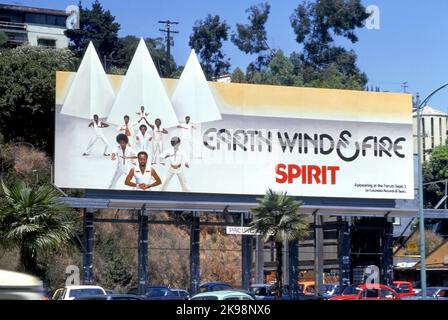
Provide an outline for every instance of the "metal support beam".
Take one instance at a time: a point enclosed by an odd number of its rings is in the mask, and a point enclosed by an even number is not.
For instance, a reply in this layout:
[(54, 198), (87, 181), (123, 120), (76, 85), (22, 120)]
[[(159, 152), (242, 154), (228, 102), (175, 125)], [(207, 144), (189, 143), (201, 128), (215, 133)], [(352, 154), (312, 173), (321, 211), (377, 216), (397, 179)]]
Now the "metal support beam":
[(288, 281), (289, 287), (290, 289), (293, 294), (297, 294), (298, 290), (299, 270), (299, 242), (297, 241), (289, 241), (288, 244), (288, 248), (289, 254), (288, 258), (289, 260), (288, 265), (289, 283)]
[(251, 275), (252, 259), (252, 241), (253, 237), (249, 235), (242, 235), (241, 243), (242, 253), (242, 288), (249, 291)]
[(387, 285), (391, 285), (393, 280), (393, 226), (392, 222), (386, 222), (382, 239), (382, 246), (381, 267), (381, 283)]
[(255, 237), (256, 241), (255, 264), (255, 282), (258, 284), (264, 283), (264, 242), (261, 236), (258, 235)]
[(139, 294), (145, 294), (145, 286), (148, 282), (148, 217), (146, 209), (142, 208), (139, 212), (138, 221), (138, 256), (138, 288)]
[(84, 210), (83, 218), (84, 234), (84, 241), (83, 264), (83, 284), (88, 285), (93, 283), (93, 247), (94, 241), (93, 228), (93, 209), (88, 208)]
[(190, 294), (193, 295), (197, 293), (200, 281), (200, 217), (198, 212), (193, 212), (191, 217), (190, 232)]
[(319, 227), (323, 225), (323, 217), (316, 213), (314, 216), (316, 229), (314, 229), (315, 237), (315, 269), (314, 267), (315, 273), (315, 287), (316, 289), (315, 292), (317, 296), (320, 292), (323, 285), (324, 258), (323, 251), (323, 229)]
[(339, 261), (340, 285), (350, 285), (351, 281), (351, 241), (350, 222), (350, 218), (345, 218), (343, 222), (343, 217), (338, 219), (342, 222), (338, 231), (338, 251)]

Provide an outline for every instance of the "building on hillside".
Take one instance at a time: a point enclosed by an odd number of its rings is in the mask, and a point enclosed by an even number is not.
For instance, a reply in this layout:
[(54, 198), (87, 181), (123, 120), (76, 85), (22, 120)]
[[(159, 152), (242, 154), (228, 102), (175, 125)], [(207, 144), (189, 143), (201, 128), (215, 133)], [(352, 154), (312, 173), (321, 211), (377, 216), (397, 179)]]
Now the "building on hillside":
[[(448, 286), (448, 241), (445, 241), (428, 255), (426, 259), (427, 277), (427, 286)], [(397, 262), (394, 269), (395, 277), (396, 280), (412, 281), (417, 287), (421, 287), (419, 282), (421, 265), (419, 261), (413, 265), (411, 263), (405, 264), (403, 261), (400, 266)]]
[(8, 37), (8, 45), (12, 46), (16, 46), (24, 44), (54, 48), (64, 48), (68, 47), (68, 39), (63, 32), (66, 30), (66, 22), (68, 15), (65, 11), (61, 10), (47, 9), (24, 6), (0, 4), (0, 32), (4, 32)]
[[(438, 146), (443, 145), (447, 143), (447, 130), (448, 114), (439, 110), (433, 108), (429, 106), (425, 106), (422, 110), (421, 115), (421, 125), (422, 139), (421, 139), (423, 155), (423, 159), (424, 161), (428, 160), (433, 149)], [(416, 113), (415, 111), (413, 116), (414, 146), (414, 150), (417, 154), (417, 124)]]

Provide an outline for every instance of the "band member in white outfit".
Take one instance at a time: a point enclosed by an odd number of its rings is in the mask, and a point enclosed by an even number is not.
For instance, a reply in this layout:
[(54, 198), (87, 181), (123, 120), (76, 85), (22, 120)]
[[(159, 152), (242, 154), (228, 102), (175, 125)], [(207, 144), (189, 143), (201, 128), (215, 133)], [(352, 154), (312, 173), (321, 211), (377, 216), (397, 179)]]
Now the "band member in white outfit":
[(129, 124), (130, 119), (128, 115), (125, 115), (124, 118), (124, 124), (120, 126), (117, 128), (117, 132), (125, 134), (128, 138), (129, 141), (128, 144), (131, 147), (135, 146), (134, 145), (134, 138), (135, 134), (134, 129), (137, 124), (138, 123)]
[(136, 113), (138, 116), (138, 123), (139, 123), (143, 121), (145, 121), (147, 124), (148, 122), (147, 118), (149, 114), (150, 113), (145, 113), (145, 109), (144, 106), (141, 106), (140, 109), (140, 111)]
[(148, 155), (152, 155), (152, 135), (148, 132), (147, 131), (147, 126), (143, 124), (139, 125), (139, 130), (136, 136), (137, 148), (138, 151), (145, 151)]
[(86, 150), (83, 154), (83, 156), (87, 156), (90, 154), (91, 150), (97, 141), (100, 140), (104, 143), (104, 153), (103, 151), (104, 156), (109, 156), (111, 155), (107, 153), (107, 150), (109, 146), (109, 144), (103, 133), (103, 128), (106, 128), (110, 126), (106, 123), (99, 121), (99, 117), (96, 113), (93, 117), (93, 121), (87, 126), (89, 127), (93, 127), (95, 135), (91, 138), (88, 145)]
[(166, 159), (170, 158), (170, 164), (166, 178), (163, 182), (161, 187), (161, 191), (165, 191), (174, 175), (177, 175), (181, 186), (182, 191), (187, 192), (189, 191), (183, 170), (184, 167), (189, 168), (188, 159), (183, 151), (180, 147), (181, 141), (179, 137), (172, 137), (171, 142), (172, 148), (169, 149), (161, 154), (161, 158)]
[(189, 121), (191, 121), (191, 117), (190, 116), (186, 116), (185, 118), (185, 122), (178, 125), (177, 128), (180, 128), (182, 133), (182, 144), (185, 151), (189, 158), (193, 158), (193, 144), (192, 140), (193, 134), (192, 130), (196, 129), (196, 127)]
[(152, 165), (156, 164), (158, 159), (160, 159), (160, 164), (164, 165), (164, 160), (160, 156), (163, 150), (163, 135), (165, 134), (169, 134), (167, 130), (161, 127), (162, 121), (158, 118), (157, 118), (154, 125), (148, 124), (151, 128), (153, 131), (153, 144)]
[[(137, 190), (143, 191), (148, 190), (157, 186), (161, 184), (160, 178), (154, 168), (147, 166), (148, 154), (144, 151), (140, 151), (137, 156), (138, 158), (138, 166), (131, 168), (125, 181), (125, 185), (133, 187)], [(134, 178), (135, 182), (132, 181)]]
[(124, 134), (118, 134), (116, 138), (118, 145), (115, 150), (114, 149), (111, 156), (111, 160), (116, 161), (117, 163), (116, 169), (110, 184), (109, 189), (115, 188), (116, 184), (121, 176), (123, 175), (127, 176), (130, 170), (134, 165), (137, 157), (135, 152), (132, 148), (128, 146), (128, 137)]

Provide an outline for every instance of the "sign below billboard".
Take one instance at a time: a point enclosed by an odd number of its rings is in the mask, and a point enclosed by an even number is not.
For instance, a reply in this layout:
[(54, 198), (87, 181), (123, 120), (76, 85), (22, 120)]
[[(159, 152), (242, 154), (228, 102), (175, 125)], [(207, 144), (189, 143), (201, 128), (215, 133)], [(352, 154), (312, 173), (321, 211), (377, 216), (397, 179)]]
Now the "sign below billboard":
[(226, 234), (229, 235), (259, 235), (261, 234), (257, 233), (249, 227), (241, 227), (227, 226), (226, 229)]

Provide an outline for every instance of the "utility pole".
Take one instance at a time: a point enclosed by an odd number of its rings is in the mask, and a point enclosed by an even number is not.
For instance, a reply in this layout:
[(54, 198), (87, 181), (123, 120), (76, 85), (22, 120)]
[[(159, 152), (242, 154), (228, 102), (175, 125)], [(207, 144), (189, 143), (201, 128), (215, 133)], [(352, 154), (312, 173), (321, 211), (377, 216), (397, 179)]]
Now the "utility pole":
[(179, 22), (167, 20), (161, 20), (163, 21), (158, 21), (159, 24), (164, 24), (165, 26), (165, 28), (163, 29), (159, 29), (159, 31), (166, 33), (166, 48), (168, 60), (171, 55), (171, 47), (173, 44), (171, 40), (171, 34), (177, 34), (180, 32), (171, 29), (171, 26), (179, 24)]
[(407, 93), (408, 83), (409, 82), (403, 82), (402, 84), (401, 82), (401, 86), (403, 89), (403, 93)]

